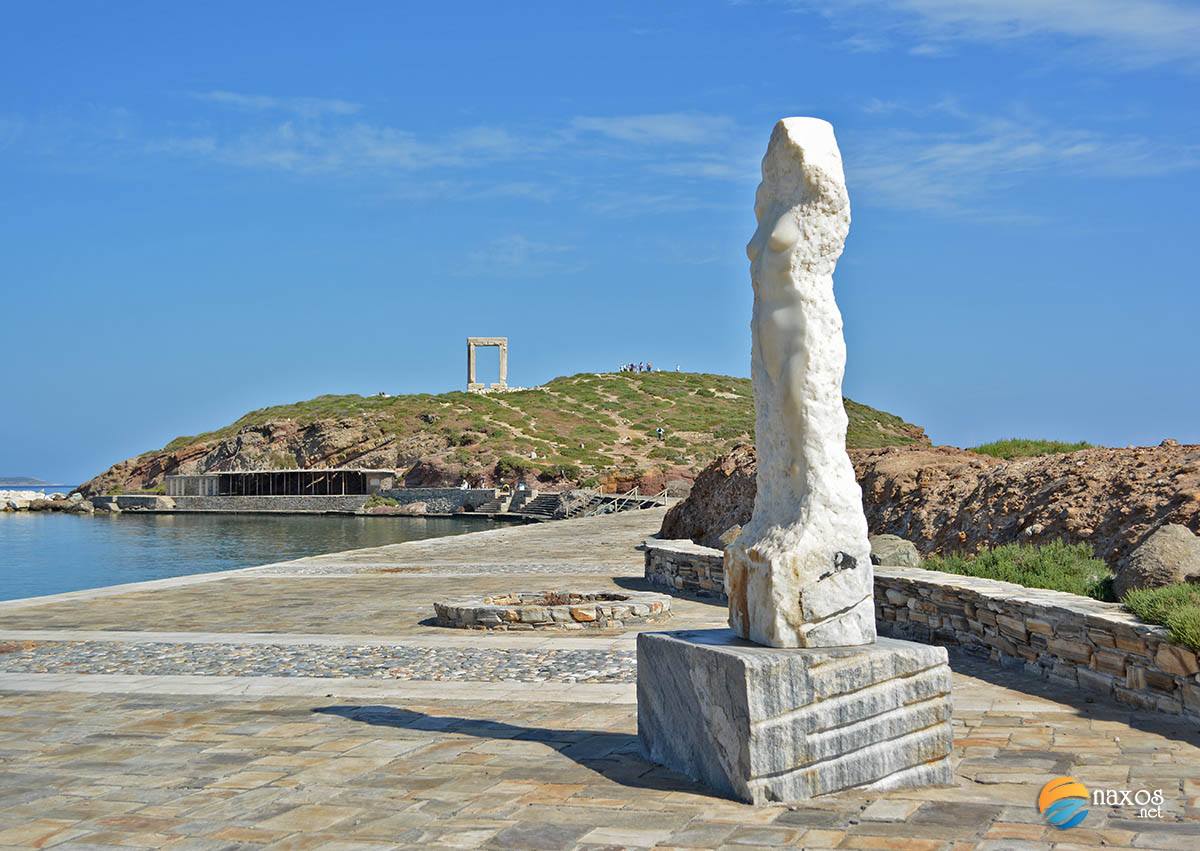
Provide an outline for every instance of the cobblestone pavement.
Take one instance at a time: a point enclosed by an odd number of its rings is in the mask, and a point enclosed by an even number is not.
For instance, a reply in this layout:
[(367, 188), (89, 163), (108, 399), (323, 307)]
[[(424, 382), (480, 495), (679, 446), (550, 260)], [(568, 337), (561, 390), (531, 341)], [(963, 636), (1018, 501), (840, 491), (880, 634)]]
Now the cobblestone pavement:
[[(631, 629), (594, 635), (535, 633), (491, 635), (430, 627), (431, 600), (504, 590), (637, 588), (642, 555), (632, 548), (661, 521), (661, 510), (488, 532), (327, 556), (215, 577), (208, 575), (0, 606), (0, 847), (228, 849), (510, 848), (529, 849), (824, 847), (907, 849), (989, 849), (1111, 847), (1200, 849), (1200, 732), (1157, 715), (1141, 713), (962, 656), (954, 658), (955, 786), (834, 796), (797, 807), (751, 807), (712, 797), (685, 779), (643, 760), (637, 753)], [(1064, 773), (1101, 790), (1163, 790), (1162, 815), (1143, 818), (1132, 805), (1094, 806), (1082, 826), (1061, 832), (1044, 825), (1034, 805), (1042, 783)], [(724, 608), (676, 597), (671, 627), (719, 626)]]
[(0, 645), (0, 671), (16, 673), (45, 673), (238, 676), (353, 677), (443, 681), (630, 683), (636, 680), (636, 657), (633, 651), (535, 649), (388, 645), (339, 646), (304, 644), (238, 644), (86, 641), (82, 642), (25, 642)]

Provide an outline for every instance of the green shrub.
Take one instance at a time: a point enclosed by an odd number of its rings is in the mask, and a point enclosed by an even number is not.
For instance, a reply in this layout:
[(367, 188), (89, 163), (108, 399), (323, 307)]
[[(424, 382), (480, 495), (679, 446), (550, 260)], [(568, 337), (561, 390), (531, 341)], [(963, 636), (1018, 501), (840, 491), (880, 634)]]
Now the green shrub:
[(378, 507), (397, 507), (401, 504), (395, 499), (377, 494), (370, 496), (364, 503), (364, 509), (368, 509)]
[(477, 443), (481, 440), (481, 435), (472, 431), (465, 431), (459, 432), (452, 429), (446, 429), (442, 431), (449, 445), (457, 447), (464, 447), (473, 445)]
[(1151, 589), (1136, 589), (1127, 592), (1122, 602), (1126, 608), (1145, 622), (1165, 626), (1169, 629), (1171, 640), (1200, 651), (1200, 586), (1182, 583)]
[(298, 465), (296, 459), (292, 456), (282, 452), (279, 452), (271, 454), (265, 466), (269, 469), (278, 470), (284, 470), (295, 469)]
[(557, 463), (544, 468), (539, 478), (546, 480), (563, 480), (578, 481), (582, 476), (582, 471), (580, 467), (576, 465), (568, 463)]
[(501, 458), (497, 461), (494, 470), (496, 478), (504, 480), (521, 478), (533, 470), (533, 465), (529, 459), (510, 455)]
[(1183, 583), (1163, 587), (1131, 590), (1127, 592), (1122, 602), (1127, 609), (1148, 623), (1163, 624), (1170, 613), (1181, 608), (1191, 606), (1200, 606), (1200, 586)]
[(1092, 447), (1092, 444), (1085, 442), (1064, 442), (1060, 441), (1011, 438), (995, 441), (971, 448), (970, 451), (1006, 460), (1052, 454), (1068, 453)]
[(1050, 542), (1042, 545), (1009, 544), (986, 550), (971, 558), (960, 555), (932, 556), (921, 563), (923, 568), (955, 574), (985, 578), (1015, 583), (1027, 587), (1063, 591), (1102, 600), (1112, 600), (1111, 574), (1105, 562), (1094, 558), (1088, 545)]
[(1194, 650), (1200, 651), (1200, 606), (1192, 605), (1179, 608), (1168, 615), (1165, 625), (1169, 628), (1172, 641), (1186, 646)]

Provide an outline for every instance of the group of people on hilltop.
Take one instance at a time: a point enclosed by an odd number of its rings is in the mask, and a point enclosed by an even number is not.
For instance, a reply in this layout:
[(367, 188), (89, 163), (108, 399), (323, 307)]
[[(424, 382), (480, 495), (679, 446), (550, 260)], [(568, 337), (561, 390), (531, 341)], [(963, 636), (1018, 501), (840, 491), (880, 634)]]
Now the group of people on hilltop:
[(644, 362), (631, 363), (623, 364), (620, 368), (620, 372), (639, 373), (647, 373), (655, 371), (653, 365), (649, 360)]

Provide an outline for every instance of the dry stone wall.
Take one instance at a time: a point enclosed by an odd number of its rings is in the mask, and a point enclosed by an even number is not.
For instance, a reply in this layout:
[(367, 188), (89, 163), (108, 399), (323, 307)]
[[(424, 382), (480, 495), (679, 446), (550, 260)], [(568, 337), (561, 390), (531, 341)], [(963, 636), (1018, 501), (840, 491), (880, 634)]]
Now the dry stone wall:
[(205, 496), (173, 497), (176, 511), (191, 511), (267, 513), (274, 512), (297, 513), (355, 513), (361, 510), (369, 497), (365, 495), (333, 496)]
[(462, 511), (472, 511), (496, 498), (496, 490), (488, 488), (404, 488), (381, 491), (381, 495), (395, 500), (403, 506), (415, 503), (423, 503), (425, 507), (424, 513), (442, 514), (455, 513)]
[(645, 578), (653, 584), (672, 590), (703, 597), (718, 597), (725, 600), (723, 556), (722, 551), (696, 544), (687, 539), (663, 541), (649, 540), (645, 542)]
[[(1010, 583), (948, 574), (916, 568), (876, 566), (874, 579), (876, 620), (880, 635), (945, 646), (955, 646), (1008, 667), (1022, 668), (1030, 676), (1106, 695), (1132, 707), (1200, 720), (1200, 661), (1194, 651), (1170, 641), (1166, 629), (1144, 623), (1120, 606), (1061, 592), (1027, 588)], [(722, 552), (687, 541), (648, 540), (645, 544), (645, 577), (655, 585), (691, 594), (723, 597)]]

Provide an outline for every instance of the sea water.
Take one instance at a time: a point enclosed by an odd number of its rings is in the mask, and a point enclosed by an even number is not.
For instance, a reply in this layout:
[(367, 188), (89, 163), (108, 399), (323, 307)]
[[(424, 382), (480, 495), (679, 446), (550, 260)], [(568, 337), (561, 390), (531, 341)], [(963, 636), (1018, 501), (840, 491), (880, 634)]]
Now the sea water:
[(312, 555), (495, 528), (488, 518), (417, 518), (392, 516), (128, 513), (96, 516), (24, 511), (0, 514), (0, 601), (168, 577), (235, 569)]

